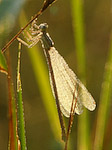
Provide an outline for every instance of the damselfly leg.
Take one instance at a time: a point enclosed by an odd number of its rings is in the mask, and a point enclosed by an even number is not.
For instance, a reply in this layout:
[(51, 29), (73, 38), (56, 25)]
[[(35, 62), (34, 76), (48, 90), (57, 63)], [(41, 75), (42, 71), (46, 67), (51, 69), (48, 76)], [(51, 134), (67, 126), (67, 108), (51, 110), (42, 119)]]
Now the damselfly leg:
[[(18, 37), (17, 38), (18, 41), (21, 42), (21, 43), (29, 48), (31, 48), (39, 42), (41, 38), (41, 33), (39, 29), (39, 26), (36, 25), (36, 20), (34, 20), (31, 25), (31, 28), (28, 30), (30, 30), (30, 34), (29, 32), (25, 30), (25, 32), (26, 34), (23, 33), (24, 38), (28, 41), (26, 43), (25, 41)], [(27, 43), (28, 42), (29, 42), (29, 44)]]

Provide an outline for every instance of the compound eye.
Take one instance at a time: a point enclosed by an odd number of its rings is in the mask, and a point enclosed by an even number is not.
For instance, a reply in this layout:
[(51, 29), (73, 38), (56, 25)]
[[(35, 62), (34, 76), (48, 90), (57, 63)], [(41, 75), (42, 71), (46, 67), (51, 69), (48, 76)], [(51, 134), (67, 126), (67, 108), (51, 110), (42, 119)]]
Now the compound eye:
[(39, 29), (43, 31), (47, 31), (46, 30), (48, 27), (47, 23), (43, 23), (39, 25)]

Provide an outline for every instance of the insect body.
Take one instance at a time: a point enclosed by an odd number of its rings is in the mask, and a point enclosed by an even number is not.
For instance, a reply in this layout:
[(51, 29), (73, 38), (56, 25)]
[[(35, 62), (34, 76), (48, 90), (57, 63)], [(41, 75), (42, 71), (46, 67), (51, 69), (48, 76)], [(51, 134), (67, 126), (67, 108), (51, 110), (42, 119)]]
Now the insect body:
[(49, 68), (50, 82), (53, 94), (56, 100), (57, 107), (60, 121), (61, 126), (62, 130), (63, 137), (65, 133), (65, 131), (62, 118), (62, 112), (66, 117), (70, 117), (71, 113), (75, 113), (79, 115), (83, 112), (83, 106), (87, 108), (88, 110), (92, 111), (95, 109), (96, 105), (96, 104), (93, 98), (86, 88), (85, 87), (77, 77), (74, 72), (70, 69), (68, 65), (63, 58), (54, 47), (54, 44), (46, 30), (48, 27), (49, 26), (45, 23), (41, 24), (38, 26), (37, 26), (35, 21), (34, 21), (31, 27), (31, 32), (34, 37), (29, 36), (30, 38), (31, 44), (29, 45), (21, 40), (19, 38), (18, 40), (30, 48), (31, 47), (38, 43), (40, 41), (41, 41)]

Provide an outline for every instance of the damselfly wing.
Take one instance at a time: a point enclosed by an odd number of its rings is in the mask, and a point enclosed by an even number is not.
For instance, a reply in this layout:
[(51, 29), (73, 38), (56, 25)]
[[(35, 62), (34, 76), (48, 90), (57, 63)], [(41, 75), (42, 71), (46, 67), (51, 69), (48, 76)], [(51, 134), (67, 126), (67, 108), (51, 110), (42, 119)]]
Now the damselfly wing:
[[(83, 111), (83, 106), (84, 106), (91, 111), (93, 111), (94, 110), (96, 106), (95, 102), (93, 98), (86, 88), (85, 87), (77, 77), (74, 72), (70, 69), (68, 65), (63, 58), (54, 47), (51, 47), (49, 51), (48, 52), (50, 56), (51, 60), (52, 68), (53, 68), (54, 76), (56, 84), (57, 91), (58, 93), (58, 97), (60, 105), (61, 110), (63, 114), (67, 117), (71, 116), (70, 115), (72, 102), (73, 100), (73, 94), (75, 91), (75, 95), (74, 98), (77, 99), (76, 107), (74, 112), (80, 115)], [(53, 93), (54, 93), (54, 90), (52, 84), (52, 80), (49, 81), (51, 81), (51, 85)], [(77, 87), (78, 85), (78, 88), (74, 88)]]

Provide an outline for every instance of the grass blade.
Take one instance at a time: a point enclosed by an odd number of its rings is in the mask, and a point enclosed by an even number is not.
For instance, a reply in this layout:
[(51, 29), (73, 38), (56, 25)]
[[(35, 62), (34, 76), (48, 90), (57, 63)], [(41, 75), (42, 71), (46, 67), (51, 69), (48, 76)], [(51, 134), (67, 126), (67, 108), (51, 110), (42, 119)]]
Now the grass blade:
[(71, 8), (72, 20), (74, 35), (76, 46), (77, 63), (78, 65), (78, 72), (81, 79), (84, 80), (85, 83), (86, 72), (85, 74), (86, 71), (85, 58), (85, 44), (84, 33), (85, 35), (84, 30), (84, 23), (83, 19), (84, 21), (83, 14), (83, 5), (82, 1), (77, 0), (73, 1), (75, 0), (71, 0)]
[[(71, 11), (73, 24), (73, 28), (75, 40), (76, 46), (76, 53), (77, 61), (78, 71), (80, 78), (83, 82), (84, 83), (86, 83), (85, 76), (86, 78), (85, 55), (85, 47), (84, 30), (84, 23), (83, 19), (84, 21), (83, 14), (83, 5), (82, 1), (76, 0), (71, 0)], [(77, 139), (78, 143), (77, 148), (79, 150), (85, 149), (88, 150), (90, 145), (89, 144), (89, 128), (88, 115), (86, 109), (82, 115), (78, 117), (78, 141)]]
[(107, 61), (105, 65), (104, 79), (103, 80), (101, 92), (100, 99), (99, 107), (98, 111), (97, 120), (96, 130), (95, 139), (94, 146), (94, 150), (102, 150), (103, 146), (103, 144), (105, 129), (106, 125), (108, 116), (108, 110), (111, 98), (112, 84), (112, 33), (111, 35), (110, 48), (108, 54)]
[(11, 150), (18, 150), (19, 143), (17, 129), (17, 115), (16, 111), (17, 113), (16, 104), (14, 90), (14, 89), (11, 77), (10, 64), (9, 60), (8, 63), (8, 79), (7, 77), (8, 81), (8, 87), (9, 103), (9, 142), (8, 149)]
[(8, 69), (7, 66), (6, 60), (1, 50), (0, 51), (0, 71), (3, 72), (7, 74)]
[(21, 80), (20, 73), (20, 59), (21, 51), (20, 53), (21, 49), (21, 44), (19, 43), (18, 58), (17, 74), (17, 88), (18, 102), (18, 113), (19, 119), (18, 117), (19, 127), (19, 133), (20, 137), (19, 135), (20, 139), (21, 147), (22, 150), (26, 150), (27, 148), (26, 147), (26, 143), (25, 128), (24, 113), (23, 103), (22, 96)]

